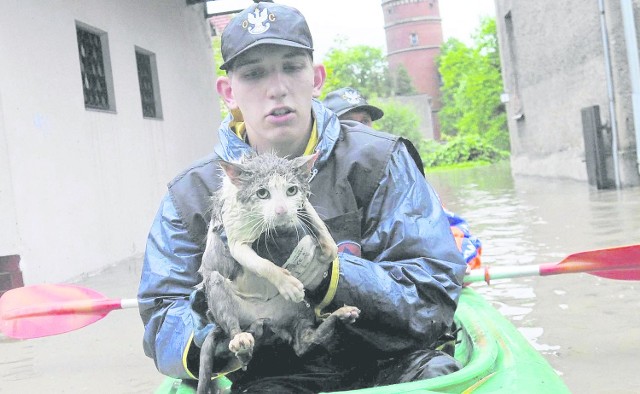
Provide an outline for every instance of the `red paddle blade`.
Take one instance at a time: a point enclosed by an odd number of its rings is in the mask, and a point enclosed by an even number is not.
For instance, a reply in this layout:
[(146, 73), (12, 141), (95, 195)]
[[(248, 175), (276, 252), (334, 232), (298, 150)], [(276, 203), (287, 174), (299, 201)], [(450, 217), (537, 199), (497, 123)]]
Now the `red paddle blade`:
[(121, 307), (120, 300), (111, 300), (106, 298), (101, 294), (93, 290), (76, 286), (44, 284), (17, 288), (7, 291), (0, 299), (0, 331), (11, 338), (26, 339), (54, 335), (78, 329), (100, 320), (110, 311)]
[(611, 279), (626, 280), (640, 280), (640, 245), (625, 246), (577, 253), (568, 256), (563, 260), (556, 264), (544, 264), (540, 266), (540, 276), (579, 272), (583, 272), (602, 277)]

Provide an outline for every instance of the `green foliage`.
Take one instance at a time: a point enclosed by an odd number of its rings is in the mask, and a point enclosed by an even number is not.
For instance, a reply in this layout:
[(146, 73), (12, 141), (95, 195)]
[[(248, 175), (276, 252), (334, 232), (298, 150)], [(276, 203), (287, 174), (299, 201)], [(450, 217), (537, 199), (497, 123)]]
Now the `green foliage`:
[(343, 87), (350, 86), (361, 92), (363, 96), (368, 98), (389, 96), (391, 90), (387, 61), (380, 48), (362, 45), (347, 47), (346, 40), (338, 40), (335, 46), (328, 51), (322, 62), (326, 68), (327, 76), (323, 90), (326, 93)]
[(402, 96), (416, 94), (416, 90), (413, 85), (411, 78), (407, 70), (404, 66), (400, 65), (396, 70), (394, 90), (395, 95)]
[(214, 36), (212, 39), (212, 48), (214, 56), (216, 77), (227, 75), (225, 71), (219, 68), (223, 63), (223, 59), (221, 51), (221, 36)]
[(426, 168), (473, 161), (480, 162), (488, 162), (493, 163), (504, 159), (510, 156), (508, 152), (498, 149), (483, 138), (477, 135), (467, 134), (448, 138), (445, 143), (439, 142), (432, 140), (426, 140), (418, 146), (420, 154)]
[(386, 101), (374, 100), (371, 104), (381, 108), (384, 112), (384, 116), (373, 123), (373, 128), (379, 130), (391, 133), (409, 139), (415, 144), (419, 144), (425, 137), (420, 133), (419, 128), (420, 121), (418, 116), (415, 112), (412, 107), (392, 100)]
[[(221, 52), (221, 39), (218, 35), (212, 38), (212, 46), (214, 57), (216, 72), (216, 78), (222, 76), (226, 75), (226, 72), (224, 70), (220, 70), (219, 67), (223, 64), (223, 60)], [(222, 120), (226, 117), (229, 111), (223, 99), (220, 96), (219, 101), (220, 109)]]
[(444, 44), (438, 61), (440, 73), (443, 81), (442, 91), (442, 107), (439, 113), (442, 134), (448, 136), (471, 135), (500, 150), (509, 150), (510, 145), (504, 105), (499, 101), (502, 90), (502, 84), (495, 18), (484, 18), (473, 37), (474, 45), (470, 47), (455, 39), (449, 39)]

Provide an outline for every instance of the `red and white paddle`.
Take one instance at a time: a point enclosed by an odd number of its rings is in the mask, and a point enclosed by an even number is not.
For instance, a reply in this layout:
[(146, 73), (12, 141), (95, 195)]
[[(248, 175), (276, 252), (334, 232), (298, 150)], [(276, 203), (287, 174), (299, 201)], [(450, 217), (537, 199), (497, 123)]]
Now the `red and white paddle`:
[(42, 284), (16, 288), (8, 291), (0, 298), (0, 331), (7, 336), (20, 339), (35, 338), (59, 334), (79, 329), (100, 320), (112, 310), (127, 308), (135, 308), (138, 304), (136, 299), (110, 299), (94, 290), (73, 285), (53, 284)]
[[(101, 319), (112, 310), (137, 307), (137, 301), (133, 299), (110, 299), (93, 290), (73, 285), (42, 284), (17, 288), (7, 291), (0, 299), (0, 332), (9, 337), (23, 339), (42, 337), (64, 333), (84, 327)], [(496, 267), (488, 267), (472, 270), (465, 278), (466, 283), (530, 276), (542, 276), (582, 272), (607, 278), (622, 280), (640, 280), (640, 245), (627, 246), (575, 253), (556, 263), (526, 266)]]
[(591, 251), (579, 252), (568, 256), (558, 263), (549, 263), (537, 265), (509, 266), (486, 266), (473, 270), (465, 276), (465, 283), (485, 281), (489, 284), (491, 280), (532, 276), (546, 276), (580, 272), (611, 279), (624, 280), (640, 280), (640, 245), (625, 246)]

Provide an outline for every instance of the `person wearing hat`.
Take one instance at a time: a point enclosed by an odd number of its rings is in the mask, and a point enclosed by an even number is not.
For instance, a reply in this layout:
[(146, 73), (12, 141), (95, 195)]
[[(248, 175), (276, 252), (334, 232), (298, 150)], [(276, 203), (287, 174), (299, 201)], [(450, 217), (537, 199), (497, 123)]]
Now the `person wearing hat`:
[[(369, 104), (360, 92), (351, 87), (345, 87), (329, 92), (325, 97), (322, 103), (337, 115), (340, 120), (352, 120), (363, 124), (369, 127), (373, 127), (373, 122), (381, 119), (384, 115), (383, 110), (375, 106)], [(453, 234), (459, 249), (463, 254), (469, 268), (479, 268), (481, 264), (481, 257), (482, 243), (478, 238), (471, 234), (469, 227), (465, 219), (450, 211), (445, 209), (446, 214)]]
[[(428, 378), (447, 374), (460, 368), (459, 361), (436, 347), (453, 338), (453, 318), (463, 281), (465, 262), (457, 247), (437, 195), (424, 177), (411, 142), (352, 122), (343, 122), (317, 100), (327, 75), (323, 65), (313, 63), (313, 41), (304, 16), (297, 9), (280, 4), (260, 2), (235, 15), (223, 32), (221, 47), (226, 75), (218, 78), (215, 86), (231, 111), (218, 128), (219, 141), (211, 154), (193, 164), (171, 181), (149, 232), (138, 293), (139, 306), (144, 328), (143, 348), (162, 374), (184, 379), (197, 379), (201, 343), (216, 324), (207, 320), (202, 291), (195, 290), (202, 279), (198, 273), (209, 221), (211, 197), (221, 186), (220, 160), (236, 161), (249, 152), (273, 152), (285, 158), (317, 153), (311, 180), (309, 200), (325, 222), (338, 248), (338, 257), (328, 262), (312, 251), (298, 264), (305, 270), (300, 276), (307, 298), (322, 315), (346, 304), (358, 307), (362, 311), (355, 324), (339, 326), (335, 352), (330, 353), (321, 346), (298, 358), (289, 344), (277, 341), (256, 348), (246, 370), (229, 373), (233, 392), (305, 393), (354, 389)], [(283, 245), (298, 248), (297, 239), (265, 238), (267, 251)]]
[(353, 120), (361, 123), (367, 126), (372, 127), (373, 122), (383, 117), (384, 113), (381, 109), (375, 106), (368, 104), (365, 98), (356, 90), (350, 87), (345, 87), (328, 93), (323, 101), (324, 105), (331, 110), (338, 116), (340, 120)]

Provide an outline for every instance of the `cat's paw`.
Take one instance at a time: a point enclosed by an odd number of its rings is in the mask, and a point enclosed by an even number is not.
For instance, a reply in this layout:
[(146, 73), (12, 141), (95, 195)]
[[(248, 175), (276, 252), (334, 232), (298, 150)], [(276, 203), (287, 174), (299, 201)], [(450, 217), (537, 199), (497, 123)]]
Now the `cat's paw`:
[(245, 332), (241, 332), (233, 337), (229, 343), (229, 350), (236, 356), (243, 366), (246, 366), (251, 359), (255, 342), (253, 335), (249, 333)]
[(292, 275), (288, 270), (278, 267), (280, 271), (274, 284), (279, 292), (281, 296), (287, 300), (292, 301), (297, 303), (302, 301), (304, 298), (304, 286), (302, 282)]
[(359, 316), (361, 311), (357, 307), (345, 305), (332, 313), (334, 315), (344, 323), (351, 324), (355, 322)]

